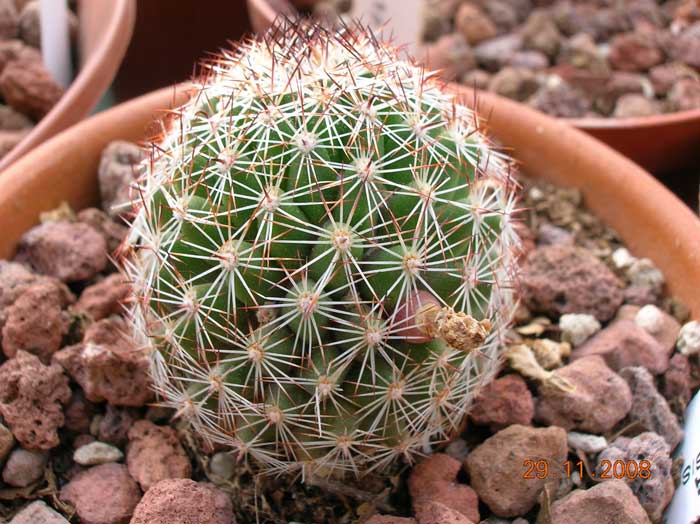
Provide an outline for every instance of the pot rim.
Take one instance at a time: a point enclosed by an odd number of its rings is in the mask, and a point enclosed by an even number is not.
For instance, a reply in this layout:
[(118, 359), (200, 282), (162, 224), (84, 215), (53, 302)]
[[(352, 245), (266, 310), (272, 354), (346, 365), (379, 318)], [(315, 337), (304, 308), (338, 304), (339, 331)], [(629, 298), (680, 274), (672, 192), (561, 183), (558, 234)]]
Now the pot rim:
[[(646, 171), (601, 142), (566, 124), (515, 102), (489, 94), (474, 96), (474, 92), (456, 84), (446, 86), (468, 106), (484, 108), (480, 113), (486, 122), (486, 133), (499, 139), (523, 167), (523, 171), (562, 186), (579, 187), (590, 210), (618, 232), (633, 253), (651, 258), (664, 273), (671, 292), (689, 306), (695, 319), (700, 316), (700, 220), (674, 195)], [(0, 228), (4, 229), (0, 242), (0, 257), (10, 258), (22, 234), (37, 223), (40, 212), (53, 209), (66, 200), (75, 210), (98, 204), (97, 169), (103, 148), (114, 139), (141, 141), (154, 134), (153, 116), (169, 114), (168, 109), (185, 102), (190, 84), (182, 85), (164, 88), (131, 100), (83, 121), (53, 137), (0, 174)]]
[(646, 129), (658, 127), (672, 126), (684, 124), (690, 122), (700, 121), (700, 109), (686, 110), (642, 117), (613, 118), (609, 117), (563, 118), (561, 120), (581, 129), (588, 130), (645, 128)]

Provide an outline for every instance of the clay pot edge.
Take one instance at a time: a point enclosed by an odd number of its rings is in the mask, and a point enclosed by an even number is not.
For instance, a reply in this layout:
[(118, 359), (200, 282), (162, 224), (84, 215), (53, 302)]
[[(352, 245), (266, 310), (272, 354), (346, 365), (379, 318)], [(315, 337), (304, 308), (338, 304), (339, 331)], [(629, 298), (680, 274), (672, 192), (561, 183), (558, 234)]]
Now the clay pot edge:
[[(525, 172), (565, 186), (575, 186), (581, 190), (591, 210), (618, 231), (634, 254), (651, 258), (667, 277), (670, 291), (688, 305), (696, 318), (700, 316), (700, 227), (700, 220), (668, 190), (641, 168), (603, 144), (564, 123), (514, 102), (492, 95), (480, 94), (475, 97), (473, 90), (451, 84), (448, 89), (456, 93), (464, 104), (479, 108), (486, 119), (486, 129), (504, 143), (523, 167)], [(0, 243), (0, 257), (10, 258), (21, 235), (37, 222), (39, 213), (57, 207), (64, 200), (77, 210), (98, 203), (96, 171), (102, 149), (111, 141), (118, 139), (141, 141), (153, 117), (165, 113), (162, 109), (186, 100), (188, 85), (162, 89), (127, 102), (84, 121), (46, 142), (0, 175), (0, 226), (4, 233)]]

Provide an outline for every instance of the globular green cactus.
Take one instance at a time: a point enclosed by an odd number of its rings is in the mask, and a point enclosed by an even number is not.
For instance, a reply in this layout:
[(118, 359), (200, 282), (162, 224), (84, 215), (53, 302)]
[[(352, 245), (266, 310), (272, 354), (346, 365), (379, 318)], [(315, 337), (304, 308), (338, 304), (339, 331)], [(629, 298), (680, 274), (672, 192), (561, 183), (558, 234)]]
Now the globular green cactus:
[(249, 42), (211, 62), (189, 103), (175, 111), (169, 127), (145, 164), (137, 211), (128, 240), (126, 270), (135, 286), (133, 320), (139, 338), (151, 348), (152, 374), (162, 401), (191, 422), (193, 430), (212, 443), (229, 446), (271, 472), (301, 471), (306, 474), (362, 473), (426, 451), (430, 443), (446, 438), (457, 427), (481, 386), (493, 377), (499, 364), (504, 332), (513, 309), (514, 252), (519, 244), (513, 228), (514, 195), (506, 160), (489, 147), (472, 112), (445, 94), (429, 72), (398, 57), (396, 50), (360, 29), (331, 33), (317, 27), (281, 24), (262, 41)]

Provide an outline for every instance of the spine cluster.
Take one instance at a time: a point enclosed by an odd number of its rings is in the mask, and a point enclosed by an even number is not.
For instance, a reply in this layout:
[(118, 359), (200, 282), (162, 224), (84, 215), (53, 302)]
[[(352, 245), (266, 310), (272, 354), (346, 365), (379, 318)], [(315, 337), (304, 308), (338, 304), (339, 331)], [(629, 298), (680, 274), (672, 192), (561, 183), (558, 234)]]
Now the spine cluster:
[(493, 376), (500, 361), (503, 333), (513, 308), (514, 253), (518, 242), (512, 226), (513, 186), (505, 159), (489, 147), (473, 114), (444, 93), (428, 72), (399, 58), (395, 50), (361, 29), (330, 33), (320, 28), (282, 23), (262, 41), (248, 43), (211, 61), (191, 100), (176, 111), (162, 138), (153, 145), (140, 188), (139, 205), (129, 236), (125, 266), (136, 296), (133, 318), (138, 337), (151, 348), (152, 374), (163, 402), (188, 419), (201, 438), (235, 448), (242, 457), (250, 457), (266, 471), (329, 474), (384, 468), (400, 457), (409, 459), (456, 428), (482, 385)]

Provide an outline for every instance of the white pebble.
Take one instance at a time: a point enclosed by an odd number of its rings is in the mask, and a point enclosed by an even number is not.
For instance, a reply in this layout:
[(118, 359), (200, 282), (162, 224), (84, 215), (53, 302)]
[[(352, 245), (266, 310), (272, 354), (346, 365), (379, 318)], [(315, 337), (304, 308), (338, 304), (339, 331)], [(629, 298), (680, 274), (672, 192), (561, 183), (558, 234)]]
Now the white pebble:
[(568, 446), (572, 449), (579, 449), (587, 453), (597, 453), (605, 449), (608, 445), (606, 438), (602, 436), (598, 435), (570, 431), (567, 435)]
[(461, 462), (465, 461), (467, 457), (469, 452), (467, 444), (465, 440), (458, 438), (453, 441), (447, 446), (445, 450), (446, 454), (457, 460)]
[(69, 524), (69, 522), (60, 514), (51, 508), (44, 502), (40, 500), (37, 500), (26, 506), (10, 521), (10, 524), (25, 524), (29, 523), (42, 524)]
[(544, 193), (540, 189), (536, 187), (532, 187), (529, 191), (529, 195), (532, 200), (540, 200), (544, 197)]
[(78, 464), (86, 466), (104, 464), (118, 461), (123, 459), (123, 452), (114, 446), (99, 441), (95, 441), (90, 443), (86, 444), (75, 450), (73, 460)]
[(665, 280), (661, 271), (655, 267), (651, 260), (647, 258), (636, 259), (627, 270), (627, 275), (632, 285), (647, 287), (647, 286), (653, 289), (660, 289), (664, 284)]
[(611, 256), (613, 263), (617, 268), (621, 269), (626, 268), (632, 265), (632, 263), (636, 261), (636, 258), (631, 255), (629, 251), (625, 248), (618, 248), (613, 252)]
[(700, 322), (696, 321), (692, 321), (683, 325), (680, 331), (679, 337), (677, 342), (677, 346), (681, 354), (688, 356), (700, 354)]
[(571, 475), (571, 479), (574, 485), (578, 487), (582, 487), (582, 483), (580, 475), (578, 471), (574, 471)]
[(225, 452), (218, 452), (211, 457), (209, 464), (209, 466), (211, 473), (223, 479), (227, 480), (233, 477), (235, 466), (235, 459), (231, 453)]
[(635, 323), (649, 333), (654, 334), (658, 333), (664, 326), (664, 313), (659, 308), (652, 304), (647, 304), (638, 311), (635, 317)]
[(601, 329), (601, 325), (596, 318), (589, 314), (563, 314), (559, 320), (559, 324), (562, 334), (562, 340), (576, 346), (581, 344)]

